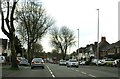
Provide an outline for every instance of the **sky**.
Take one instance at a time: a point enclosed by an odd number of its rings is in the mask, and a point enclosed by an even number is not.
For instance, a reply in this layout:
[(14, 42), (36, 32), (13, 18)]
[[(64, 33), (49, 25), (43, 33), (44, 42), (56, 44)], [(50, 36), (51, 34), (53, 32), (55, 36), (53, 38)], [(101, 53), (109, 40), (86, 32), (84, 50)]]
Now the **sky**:
[[(75, 37), (76, 37), (75, 40), (78, 41), (78, 30), (76, 29), (79, 29), (79, 43), (79, 47), (84, 47), (88, 44), (95, 43), (93, 42), (97, 41), (97, 36), (98, 12), (96, 9), (100, 8), (99, 9), (99, 41), (100, 41), (102, 36), (105, 36), (107, 41), (110, 43), (113, 43), (118, 41), (118, 3), (120, 0), (40, 0), (45, 8), (47, 13), (48, 14), (55, 19), (56, 22), (55, 25), (60, 28), (61, 27), (65, 25), (66, 26), (73, 31), (74, 31)], [(49, 42), (50, 42), (48, 36), (49, 38), (49, 34), (47, 34), (42, 40), (42, 42), (41, 42), (45, 51), (48, 52), (50, 52), (52, 49)], [(76, 42), (76, 46), (74, 46), (69, 49), (69, 53), (71, 53), (77, 49), (78, 48), (77, 44), (78, 42)], [(0, 38), (7, 38), (1, 31), (0, 29)]]

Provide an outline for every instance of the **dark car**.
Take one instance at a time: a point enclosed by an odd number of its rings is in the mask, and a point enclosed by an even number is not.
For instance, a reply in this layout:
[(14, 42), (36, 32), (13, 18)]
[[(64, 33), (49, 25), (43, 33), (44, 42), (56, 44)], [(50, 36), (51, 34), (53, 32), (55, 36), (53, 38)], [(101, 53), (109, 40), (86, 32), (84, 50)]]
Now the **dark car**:
[(32, 62), (31, 63), (31, 69), (35, 68), (36, 67), (42, 67), (43, 70), (45, 65), (43, 64), (45, 64), (43, 59), (41, 58), (33, 58)]
[(21, 61), (19, 63), (20, 67), (22, 64), (24, 66), (28, 66), (29, 64), (27, 59), (21, 59)]

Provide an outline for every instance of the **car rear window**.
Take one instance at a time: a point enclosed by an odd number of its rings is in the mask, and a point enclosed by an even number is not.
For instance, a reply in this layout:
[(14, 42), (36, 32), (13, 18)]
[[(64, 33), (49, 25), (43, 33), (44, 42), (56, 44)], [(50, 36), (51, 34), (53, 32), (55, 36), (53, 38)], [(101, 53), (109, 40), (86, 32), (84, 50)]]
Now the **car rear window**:
[(43, 62), (42, 58), (34, 58), (33, 61), (39, 62)]

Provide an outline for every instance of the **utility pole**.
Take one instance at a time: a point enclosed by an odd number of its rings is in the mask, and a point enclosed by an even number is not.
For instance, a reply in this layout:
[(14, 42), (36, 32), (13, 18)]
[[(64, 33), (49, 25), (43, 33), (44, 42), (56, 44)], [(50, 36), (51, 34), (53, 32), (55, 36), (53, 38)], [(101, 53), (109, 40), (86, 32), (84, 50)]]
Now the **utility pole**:
[(97, 59), (99, 59), (99, 9), (97, 9), (98, 13), (98, 21), (97, 34), (97, 43), (98, 41), (97, 46), (97, 52), (96, 56), (97, 54)]
[(79, 57), (79, 29), (77, 29), (78, 31), (78, 51), (77, 52)]

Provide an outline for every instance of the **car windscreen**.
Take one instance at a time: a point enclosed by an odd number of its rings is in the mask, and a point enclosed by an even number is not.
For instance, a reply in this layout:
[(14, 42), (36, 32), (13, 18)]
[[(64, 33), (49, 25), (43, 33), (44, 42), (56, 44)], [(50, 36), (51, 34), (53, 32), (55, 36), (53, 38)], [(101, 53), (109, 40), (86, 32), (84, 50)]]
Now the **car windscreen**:
[(70, 62), (77, 62), (77, 60), (70, 60)]
[(65, 60), (61, 60), (60, 62), (67, 62)]

